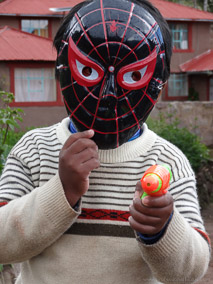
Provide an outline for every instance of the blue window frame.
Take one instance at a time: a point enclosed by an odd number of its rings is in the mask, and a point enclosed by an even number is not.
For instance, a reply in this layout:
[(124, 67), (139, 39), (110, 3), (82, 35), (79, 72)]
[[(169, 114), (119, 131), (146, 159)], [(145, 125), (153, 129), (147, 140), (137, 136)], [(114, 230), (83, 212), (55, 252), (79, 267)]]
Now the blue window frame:
[(178, 73), (180, 74), (171, 74), (169, 79), (168, 82), (168, 97), (187, 97), (188, 95), (188, 78), (186, 74), (182, 74)]
[(170, 23), (169, 25), (172, 35), (173, 48), (181, 50), (185, 50), (189, 49), (189, 43), (188, 36), (189, 34), (188, 29), (188, 25), (186, 24), (180, 24)]
[(14, 75), (15, 73), (15, 102), (52, 102), (56, 101), (57, 97), (56, 92), (56, 84), (54, 74), (54, 68), (15, 68)]

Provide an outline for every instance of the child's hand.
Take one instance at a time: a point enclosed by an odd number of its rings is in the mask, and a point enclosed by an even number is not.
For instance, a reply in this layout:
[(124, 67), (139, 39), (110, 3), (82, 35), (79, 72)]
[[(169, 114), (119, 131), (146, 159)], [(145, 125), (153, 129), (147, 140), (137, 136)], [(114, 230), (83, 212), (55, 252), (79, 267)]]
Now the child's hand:
[(74, 206), (83, 194), (88, 190), (89, 186), (89, 176), (91, 171), (96, 168), (99, 167), (100, 163), (98, 157), (98, 148), (94, 141), (90, 139), (94, 134), (94, 130), (87, 130), (89, 131), (79, 132), (70, 136), (65, 143), (60, 153), (59, 158), (59, 174), (64, 190), (67, 199), (71, 206)]
[(156, 234), (161, 231), (166, 224), (173, 210), (173, 198), (169, 192), (159, 197), (155, 197), (147, 196), (141, 200), (141, 196), (143, 192), (141, 187), (141, 183), (139, 181), (136, 186), (136, 190), (132, 205), (130, 205), (130, 213), (129, 222), (131, 227), (136, 231), (143, 234), (152, 235)]

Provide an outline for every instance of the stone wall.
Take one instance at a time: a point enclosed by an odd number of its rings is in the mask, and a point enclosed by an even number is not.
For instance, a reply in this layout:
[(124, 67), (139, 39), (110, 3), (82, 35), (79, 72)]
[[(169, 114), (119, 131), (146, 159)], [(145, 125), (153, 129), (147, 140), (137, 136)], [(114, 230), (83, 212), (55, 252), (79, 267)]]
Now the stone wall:
[[(202, 142), (208, 146), (213, 147), (213, 102), (192, 102), (188, 101), (180, 102), (177, 101), (173, 102), (167, 102), (159, 101), (152, 112), (150, 117), (156, 117), (160, 112), (167, 113), (171, 113), (174, 117), (178, 117), (181, 123), (180, 124), (181, 127), (187, 127), (191, 131), (196, 134), (200, 137)], [(67, 114), (64, 106), (59, 107), (21, 107), (24, 111), (23, 120), (20, 124), (23, 130), (29, 127), (34, 126), (38, 127), (47, 126), (58, 122), (68, 115)]]
[(176, 117), (180, 120), (180, 127), (187, 127), (191, 131), (196, 134), (200, 137), (202, 142), (208, 146), (213, 147), (213, 102), (205, 102), (207, 101), (201, 102), (202, 101), (196, 102), (187, 101), (181, 102), (176, 101), (172, 102), (167, 102), (159, 101), (156, 105), (154, 110), (152, 112), (151, 117), (155, 118), (158, 116), (159, 112), (168, 113)]

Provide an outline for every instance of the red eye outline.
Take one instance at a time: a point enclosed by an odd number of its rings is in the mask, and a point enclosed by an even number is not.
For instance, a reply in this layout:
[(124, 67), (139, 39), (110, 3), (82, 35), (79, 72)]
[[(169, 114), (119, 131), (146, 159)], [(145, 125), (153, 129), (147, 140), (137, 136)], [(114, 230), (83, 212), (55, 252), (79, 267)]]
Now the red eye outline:
[[(155, 48), (150, 55), (146, 58), (140, 61), (133, 63), (132, 63), (121, 68), (118, 72), (117, 76), (117, 80), (120, 86), (125, 89), (130, 90), (137, 90), (142, 88), (148, 84), (152, 77), (155, 69), (157, 59), (157, 55), (156, 48)], [(124, 75), (129, 72), (129, 73), (133, 73), (145, 68), (145, 72), (138, 81), (135, 81), (135, 83), (129, 83), (124, 80)]]
[[(79, 85), (88, 87), (93, 86), (97, 84), (101, 81), (104, 76), (104, 70), (97, 64), (91, 60), (83, 54), (80, 51), (75, 44), (71, 37), (69, 39), (68, 54), (68, 58), (70, 70), (71, 70), (71, 74), (75, 80)], [(95, 79), (86, 79), (88, 78), (82, 76), (77, 66), (77, 61), (78, 61), (83, 65), (90, 68), (95, 70), (98, 74), (98, 77)]]

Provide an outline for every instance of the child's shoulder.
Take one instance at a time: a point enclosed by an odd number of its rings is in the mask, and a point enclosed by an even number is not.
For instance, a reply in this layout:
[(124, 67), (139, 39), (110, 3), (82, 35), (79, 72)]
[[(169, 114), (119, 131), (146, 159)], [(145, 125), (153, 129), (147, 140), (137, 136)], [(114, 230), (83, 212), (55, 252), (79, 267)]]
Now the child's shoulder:
[[(172, 160), (181, 160), (188, 163), (188, 159), (180, 148), (179, 149), (176, 145), (162, 137), (156, 134), (156, 139), (152, 147), (151, 152), (158, 152), (158, 153), (162, 158), (162, 155), (165, 159)], [(190, 145), (189, 146), (190, 148)]]
[(29, 140), (44, 139), (55, 135), (57, 127), (60, 124), (59, 123), (49, 126), (35, 128), (30, 130), (25, 133), (19, 141), (21, 144), (23, 140)]
[(176, 146), (176, 145), (162, 137), (156, 134), (157, 135), (154, 147), (158, 147), (162, 149), (162, 152), (168, 152), (168, 156), (169, 154), (173, 155), (175, 153), (181, 156), (182, 156), (186, 157), (185, 156), (181, 149)]
[(42, 144), (46, 144), (47, 146), (51, 145), (51, 146), (55, 145), (59, 143), (57, 140), (56, 130), (58, 126), (58, 123), (53, 125), (39, 128), (32, 129), (26, 132), (16, 144), (12, 149), (10, 154), (13, 155), (18, 156), (22, 153), (27, 151), (30, 155), (30, 151), (36, 151), (36, 149), (40, 148)]

